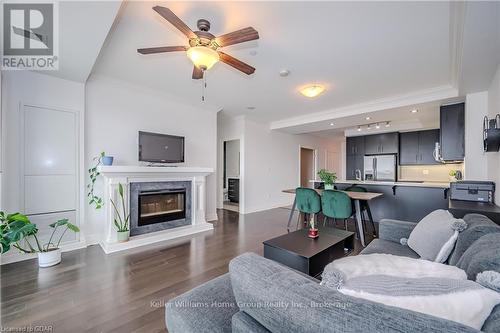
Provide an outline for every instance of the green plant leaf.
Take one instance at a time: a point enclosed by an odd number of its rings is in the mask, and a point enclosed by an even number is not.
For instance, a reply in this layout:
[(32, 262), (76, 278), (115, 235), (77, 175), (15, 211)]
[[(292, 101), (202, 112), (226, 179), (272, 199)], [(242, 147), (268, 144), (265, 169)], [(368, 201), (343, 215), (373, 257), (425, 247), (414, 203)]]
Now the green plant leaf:
[(50, 227), (54, 228), (58, 226), (62, 226), (68, 224), (69, 222), (69, 220), (67, 219), (61, 219), (49, 225)]
[(73, 224), (68, 222), (66, 225), (68, 229), (76, 233), (80, 231), (79, 227)]
[(121, 183), (120, 182), (118, 188), (120, 197), (123, 197), (124, 193), (123, 187)]
[(117, 229), (120, 230), (120, 226), (116, 219), (114, 219), (114, 223)]

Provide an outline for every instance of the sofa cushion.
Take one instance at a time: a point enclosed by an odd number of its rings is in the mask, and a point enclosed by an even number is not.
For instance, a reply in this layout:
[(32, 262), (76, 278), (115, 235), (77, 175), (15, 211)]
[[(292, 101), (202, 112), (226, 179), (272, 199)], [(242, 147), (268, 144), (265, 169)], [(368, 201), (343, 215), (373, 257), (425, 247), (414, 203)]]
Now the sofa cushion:
[(464, 269), (466, 271), (468, 279), (472, 280), (476, 280), (477, 274), (486, 271), (493, 271), (500, 272), (500, 233), (495, 233), (484, 235), (473, 243), (463, 254), (457, 264), (457, 267)]
[(229, 274), (225, 274), (193, 289), (169, 301), (166, 305), (166, 325), (169, 333), (222, 332), (231, 332), (231, 319), (234, 314), (239, 311), (232, 290)]
[(360, 254), (370, 254), (374, 253), (389, 254), (413, 258), (419, 258), (419, 255), (406, 245), (402, 245), (399, 243), (382, 239), (374, 239), (366, 248), (362, 250)]
[(448, 247), (447, 255), (449, 255), (455, 243), (449, 241), (455, 237), (455, 230), (452, 229), (452, 225), (456, 220), (448, 211), (440, 209), (432, 212), (426, 216), (415, 226), (408, 239), (408, 246), (417, 253), (423, 259), (441, 262), (445, 261), (447, 257), (442, 260), (439, 255), (445, 245)]
[(490, 315), (485, 322), (481, 330), (482, 331), (488, 333), (498, 333), (500, 330), (500, 305), (497, 305), (493, 310)]
[(269, 333), (269, 330), (268, 330), (254, 319), (243, 311), (238, 311), (232, 318), (232, 333), (246, 333), (250, 332), (255, 333)]
[(461, 324), (427, 315), (418, 313), (344, 295), (332, 289), (321, 286), (314, 282), (281, 265), (252, 253), (248, 253), (231, 260), (229, 267), (234, 294), (240, 308), (271, 332), (285, 332), (289, 333), (310, 332), (403, 332), (407, 333), (438, 332), (479, 332), (474, 329)]
[(500, 232), (500, 227), (484, 215), (476, 214), (469, 214), (464, 216), (463, 220), (467, 223), (468, 227), (463, 231), (459, 234), (456, 242), (455, 247), (450, 256), (448, 262), (451, 265), (456, 265), (466, 250), (478, 239), (484, 235), (489, 234), (495, 232)]

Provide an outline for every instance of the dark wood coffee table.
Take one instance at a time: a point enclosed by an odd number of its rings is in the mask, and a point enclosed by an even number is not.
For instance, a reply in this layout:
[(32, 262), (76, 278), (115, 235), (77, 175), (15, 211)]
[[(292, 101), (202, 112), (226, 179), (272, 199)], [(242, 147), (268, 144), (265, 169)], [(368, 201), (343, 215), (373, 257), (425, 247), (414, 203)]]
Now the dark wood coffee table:
[(304, 228), (263, 242), (264, 246), (264, 257), (276, 261), (296, 270), (300, 271), (314, 277), (318, 277), (322, 272), (326, 265), (336, 259), (343, 257), (353, 250), (354, 246), (354, 233), (330, 227), (319, 228), (319, 237), (315, 239), (307, 238), (308, 229)]

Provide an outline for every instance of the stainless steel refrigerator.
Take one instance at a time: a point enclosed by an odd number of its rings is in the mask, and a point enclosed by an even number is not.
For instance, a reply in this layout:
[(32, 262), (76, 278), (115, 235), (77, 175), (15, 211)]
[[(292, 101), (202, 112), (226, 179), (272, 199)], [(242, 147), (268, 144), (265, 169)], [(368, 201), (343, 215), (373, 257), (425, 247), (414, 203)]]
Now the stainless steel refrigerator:
[(375, 155), (371, 156), (364, 156), (364, 180), (385, 181), (396, 181), (396, 155)]

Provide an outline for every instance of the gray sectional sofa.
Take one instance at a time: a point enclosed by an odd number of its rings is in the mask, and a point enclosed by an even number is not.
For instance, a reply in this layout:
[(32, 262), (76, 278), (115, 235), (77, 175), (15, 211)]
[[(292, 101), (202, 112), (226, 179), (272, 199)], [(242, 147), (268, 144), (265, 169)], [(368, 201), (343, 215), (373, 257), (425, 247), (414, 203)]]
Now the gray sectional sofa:
[[(229, 273), (214, 279), (166, 303), (166, 325), (170, 333), (203, 332), (366, 332), (372, 333), (393, 332), (479, 332), (473, 328), (454, 322), (423, 314), (348, 296), (326, 287), (320, 285), (317, 280), (272, 261), (252, 253), (246, 253), (232, 260), (229, 265)], [(464, 217), (469, 227), (459, 235), (455, 248), (449, 258), (449, 264), (458, 266), (466, 271), (470, 279), (475, 279), (475, 274), (484, 270), (500, 270), (500, 227), (484, 216), (476, 214), (470, 214)], [(392, 220), (382, 220), (379, 225), (379, 239), (374, 240), (361, 253), (385, 253), (416, 258), (419, 256), (406, 246), (400, 244), (400, 239), (408, 237), (416, 223)], [(481, 332), (500, 332), (500, 304), (493, 311), (483, 326)], [(473, 245), (479, 249), (472, 251), (466, 251)]]

